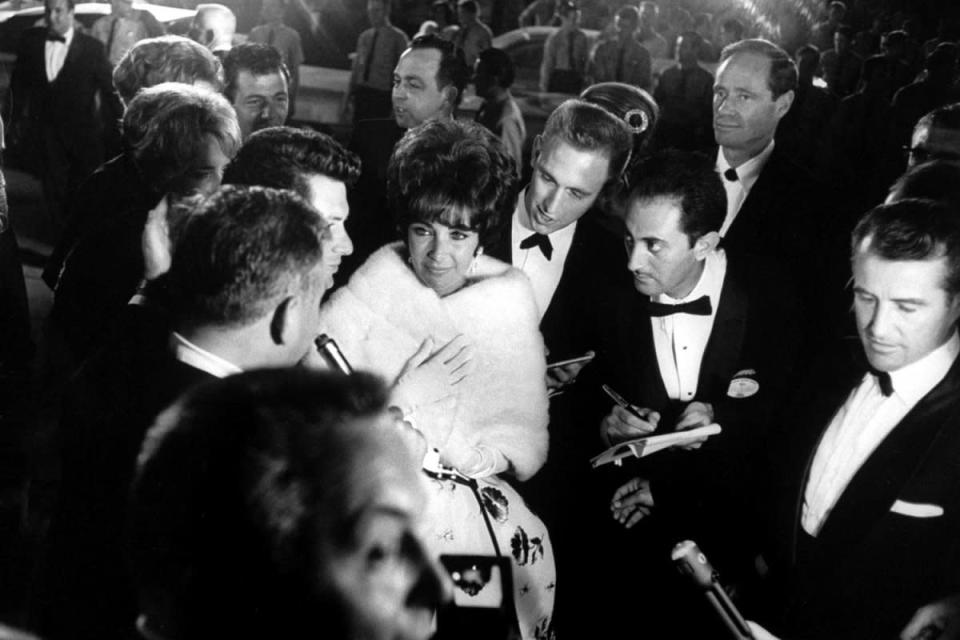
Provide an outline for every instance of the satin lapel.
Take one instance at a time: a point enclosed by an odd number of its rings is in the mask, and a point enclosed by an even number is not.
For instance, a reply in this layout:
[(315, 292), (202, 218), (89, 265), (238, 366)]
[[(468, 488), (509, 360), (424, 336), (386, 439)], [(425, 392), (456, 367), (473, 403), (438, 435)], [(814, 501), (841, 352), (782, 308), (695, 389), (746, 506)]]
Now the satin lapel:
[(668, 401), (665, 387), (660, 372), (656, 356), (651, 319), (646, 310), (645, 302), (647, 297), (633, 290), (630, 297), (629, 313), (619, 320), (621, 344), (628, 345), (627, 371), (635, 372), (623, 391), (631, 402), (646, 407), (664, 407)]
[(78, 59), (80, 55), (80, 35), (76, 30), (64, 60), (63, 66), (57, 76), (51, 84), (55, 84), (61, 81), (64, 77), (68, 77), (73, 71), (74, 65), (78, 64)]
[(567, 304), (568, 291), (572, 288), (576, 291), (575, 282), (578, 278), (585, 277), (585, 266), (580, 268), (579, 263), (584, 262), (585, 242), (583, 237), (585, 224), (580, 222), (576, 227), (570, 248), (563, 266), (560, 279), (557, 288), (545, 313), (543, 319), (544, 324), (555, 322), (554, 314), (559, 316), (561, 322)]
[(717, 387), (730, 383), (725, 379), (731, 363), (738, 363), (743, 347), (749, 310), (749, 301), (743, 286), (728, 267), (721, 291), (711, 331), (704, 353), (698, 379), (697, 397), (716, 397), (720, 394), (724, 394), (727, 390)]
[(960, 386), (960, 358), (957, 359), (944, 379), (907, 414), (867, 460), (855, 475), (832, 511), (818, 537), (825, 546), (835, 548), (850, 544), (862, 538), (874, 523), (889, 510), (904, 486), (922, 462), (936, 436), (954, 414), (957, 408), (956, 395)]

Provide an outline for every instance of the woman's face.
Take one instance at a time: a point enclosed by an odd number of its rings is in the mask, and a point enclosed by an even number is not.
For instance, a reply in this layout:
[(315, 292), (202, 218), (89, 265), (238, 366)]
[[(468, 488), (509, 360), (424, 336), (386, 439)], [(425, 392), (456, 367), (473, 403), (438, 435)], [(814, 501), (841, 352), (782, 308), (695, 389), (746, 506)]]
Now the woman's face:
[(468, 271), (479, 246), (479, 237), (477, 232), (463, 228), (449, 226), (440, 222), (417, 222), (410, 225), (407, 232), (407, 243), (413, 269), (420, 280), (435, 291), (441, 298), (459, 289), (465, 284)]

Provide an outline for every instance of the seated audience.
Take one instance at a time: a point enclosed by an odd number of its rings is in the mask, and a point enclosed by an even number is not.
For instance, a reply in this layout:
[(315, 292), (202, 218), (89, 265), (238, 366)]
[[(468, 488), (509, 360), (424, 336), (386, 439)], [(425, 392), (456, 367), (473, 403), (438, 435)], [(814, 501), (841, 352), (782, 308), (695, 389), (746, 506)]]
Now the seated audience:
[[(523, 639), (549, 635), (556, 576), (548, 531), (504, 478), (509, 474), (522, 482), (536, 473), (547, 455), (547, 400), (544, 382), (544, 346), (537, 328), (538, 316), (529, 283), (521, 272), (483, 254), (514, 204), (516, 176), (513, 163), (500, 143), (481, 126), (452, 120), (432, 120), (407, 132), (396, 148), (389, 167), (388, 195), (402, 241), (385, 246), (371, 256), (321, 310), (320, 329), (336, 340), (348, 361), (356, 368), (371, 370), (391, 380), (405, 377), (404, 365), (413, 358), (449, 360), (443, 349), (458, 354), (470, 353), (475, 370), (452, 390), (435, 376), (396, 398), (395, 403), (438, 452), (424, 463), (433, 487), (429, 523), (435, 553), (511, 555), (513, 572), (513, 595)], [(441, 377), (464, 376), (456, 370)]]
[(295, 370), (242, 374), (198, 388), (162, 414), (144, 443), (132, 496), (131, 550), (142, 614), (137, 624), (143, 637), (171, 640), (203, 640), (211, 638), (395, 638), (425, 640), (431, 635), (434, 610), (450, 596), (450, 582), (420, 535), (427, 498), (405, 435), (385, 411), (387, 394), (382, 382), (364, 373), (346, 377)]

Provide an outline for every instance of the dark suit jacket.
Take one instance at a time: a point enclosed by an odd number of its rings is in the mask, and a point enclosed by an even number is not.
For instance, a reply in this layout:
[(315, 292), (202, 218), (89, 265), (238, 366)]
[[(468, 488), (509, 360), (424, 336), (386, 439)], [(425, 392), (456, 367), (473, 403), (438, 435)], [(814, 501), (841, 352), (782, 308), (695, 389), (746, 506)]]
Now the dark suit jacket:
[[(613, 283), (627, 283), (626, 256), (621, 239), (612, 229), (613, 223), (605, 223), (599, 211), (590, 211), (579, 220), (557, 289), (541, 321), (540, 328), (549, 352), (548, 361), (555, 361), (581, 355), (587, 350), (595, 349), (597, 344), (595, 315), (599, 298), (603, 289)], [(512, 247), (511, 228), (509, 220), (499, 242), (485, 249), (487, 254), (512, 264)]]
[[(76, 30), (61, 71), (52, 83), (47, 80), (45, 68), (45, 28), (31, 28), (23, 34), (11, 79), (12, 117), (11, 125), (23, 135), (21, 147), (29, 151), (48, 150), (51, 146), (66, 156), (80, 179), (91, 172), (103, 161), (102, 122), (116, 121), (122, 112), (113, 90), (111, 70), (102, 42)], [(105, 117), (101, 120), (96, 101), (99, 92)]]
[(144, 436), (158, 414), (182, 393), (212, 376), (178, 361), (167, 348), (163, 320), (147, 309), (131, 306), (123, 310), (125, 328), (111, 343), (85, 363), (67, 388), (60, 427), (62, 450), (61, 492), (45, 546), (39, 589), (31, 606), (38, 630), (47, 638), (128, 638), (137, 612), (135, 594), (124, 558), (124, 532), (127, 498)]
[[(800, 517), (809, 469), (820, 440), (835, 413), (867, 370), (859, 343), (852, 341), (824, 361), (798, 393), (796, 405), (789, 411), (779, 456), (774, 457), (778, 494), (776, 527), (773, 532), (775, 574), (786, 580), (789, 605), (782, 633), (788, 638), (851, 639), (895, 638), (918, 607), (960, 590), (960, 415), (960, 358), (955, 362), (943, 380), (909, 412), (858, 470), (814, 541), (801, 530)], [(913, 517), (890, 511), (896, 500), (943, 507), (939, 517)]]

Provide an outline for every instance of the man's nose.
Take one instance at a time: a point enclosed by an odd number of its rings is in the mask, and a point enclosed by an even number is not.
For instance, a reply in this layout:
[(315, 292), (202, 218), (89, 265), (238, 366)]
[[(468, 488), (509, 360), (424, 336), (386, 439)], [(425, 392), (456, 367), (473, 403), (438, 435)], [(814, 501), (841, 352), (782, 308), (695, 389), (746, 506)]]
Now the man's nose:
[(628, 269), (632, 272), (644, 270), (648, 264), (648, 258), (647, 253), (644, 247), (641, 243), (637, 243), (629, 252), (628, 257)]
[(559, 207), (561, 201), (562, 195), (561, 189), (554, 187), (551, 190), (544, 199), (541, 206), (548, 213), (554, 213)]
[(875, 338), (882, 339), (889, 336), (892, 326), (893, 319), (891, 309), (886, 305), (877, 303), (874, 308), (870, 322), (868, 326), (870, 335)]

